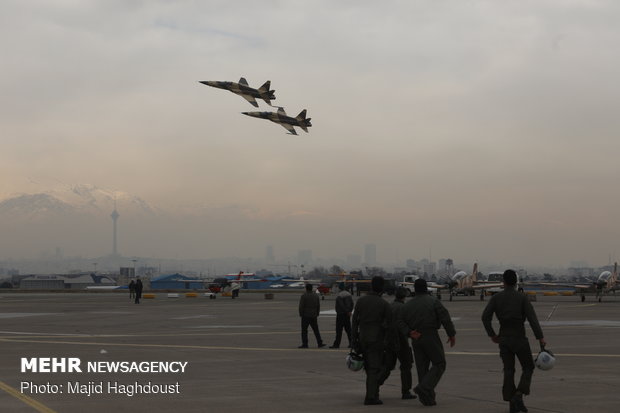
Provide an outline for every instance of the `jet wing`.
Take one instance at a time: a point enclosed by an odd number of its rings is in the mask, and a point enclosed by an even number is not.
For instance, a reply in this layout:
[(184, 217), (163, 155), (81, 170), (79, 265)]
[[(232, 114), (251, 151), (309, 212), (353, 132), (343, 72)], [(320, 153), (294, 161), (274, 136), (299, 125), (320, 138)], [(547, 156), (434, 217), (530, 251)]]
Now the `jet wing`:
[(594, 286), (594, 284), (589, 285), (583, 284), (574, 284), (564, 283), (542, 282), (528, 282), (524, 284), (530, 286), (536, 286), (559, 287), (566, 287), (578, 289), (588, 289)]
[[(430, 289), (444, 289), (449, 288), (449, 286), (445, 284), (437, 284), (433, 282), (427, 282), (427, 288)], [(402, 286), (413, 286), (416, 284), (413, 282), (400, 282), (399, 284)]]
[(255, 99), (250, 95), (243, 94), (239, 95), (246, 99), (249, 103), (258, 108), (259, 106)]
[(502, 287), (505, 285), (502, 283), (486, 283), (484, 284), (476, 284), (470, 287), (466, 287), (466, 288), (479, 289), (486, 289)]
[(293, 126), (293, 125), (288, 124), (284, 123), (281, 123), (281, 127), (282, 126), (289, 131), (289, 133), (293, 135), (297, 135), (297, 134)]

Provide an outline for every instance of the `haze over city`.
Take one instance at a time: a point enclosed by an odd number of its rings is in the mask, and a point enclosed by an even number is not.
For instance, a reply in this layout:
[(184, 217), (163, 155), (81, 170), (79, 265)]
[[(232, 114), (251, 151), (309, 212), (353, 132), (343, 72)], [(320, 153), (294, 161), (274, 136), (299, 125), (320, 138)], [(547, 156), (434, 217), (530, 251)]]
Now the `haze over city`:
[[(567, 266), (578, 260), (596, 267), (618, 259), (618, 158), (620, 121), (618, 115), (620, 58), (615, 51), (620, 40), (620, 4), (612, 1), (423, 1), (289, 2), (217, 1), (195, 2), (53, 1), (36, 3), (8, 0), (0, 4), (0, 44), (4, 53), (0, 79), (0, 140), (0, 259), (36, 257), (59, 248), (68, 256), (97, 257), (112, 253), (112, 210), (119, 210), (119, 251), (122, 255), (184, 260), (226, 257), (264, 257), (266, 245), (273, 245), (278, 259), (295, 256), (299, 250), (312, 250), (316, 257), (340, 257), (363, 253), (364, 244), (376, 244), (379, 262), (403, 262), (409, 258), (450, 258), (462, 263), (481, 261), (524, 266)], [(292, 137), (280, 126), (240, 114), (255, 109), (239, 96), (197, 83), (202, 80), (238, 81), (241, 76), (257, 89), (268, 79), (277, 96), (273, 106), (283, 106), (293, 117), (306, 108), (313, 127)], [(260, 110), (273, 110), (260, 100)]]

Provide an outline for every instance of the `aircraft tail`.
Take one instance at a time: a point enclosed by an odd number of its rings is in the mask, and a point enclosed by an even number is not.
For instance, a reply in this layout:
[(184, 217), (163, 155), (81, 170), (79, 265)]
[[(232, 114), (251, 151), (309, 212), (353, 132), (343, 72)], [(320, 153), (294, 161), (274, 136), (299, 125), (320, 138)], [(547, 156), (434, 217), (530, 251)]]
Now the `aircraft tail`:
[(478, 264), (474, 263), (472, 274), (472, 280), (474, 283), (477, 282), (477, 281)]
[(295, 118), (298, 124), (297, 126), (301, 127), (307, 134), (308, 131), (308, 127), (312, 126), (311, 122), (311, 118), (306, 118), (306, 112), (307, 114), (306, 108), (299, 113), (299, 115)]
[(269, 106), (273, 106), (271, 103), (272, 100), (275, 100), (275, 90), (270, 90), (270, 81), (268, 80), (258, 89), (258, 93), (260, 94), (261, 99), (263, 99)]
[(259, 93), (263, 94), (264, 93), (268, 93), (270, 88), (270, 81), (268, 80), (258, 89)]
[(305, 120), (306, 118), (306, 109), (303, 109), (296, 118), (296, 120), (301, 121)]

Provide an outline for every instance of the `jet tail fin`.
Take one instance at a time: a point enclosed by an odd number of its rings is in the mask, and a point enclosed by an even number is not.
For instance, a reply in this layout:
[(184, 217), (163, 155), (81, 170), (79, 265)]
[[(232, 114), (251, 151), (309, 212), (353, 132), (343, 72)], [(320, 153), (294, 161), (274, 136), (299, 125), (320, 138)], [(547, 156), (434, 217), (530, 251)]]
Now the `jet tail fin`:
[(270, 85), (270, 81), (268, 80), (258, 89), (259, 93), (269, 93)]
[(476, 263), (474, 263), (472, 274), (472, 279), (475, 283), (477, 280), (478, 264)]
[(306, 109), (303, 109), (296, 118), (298, 121), (302, 121), (306, 119)]

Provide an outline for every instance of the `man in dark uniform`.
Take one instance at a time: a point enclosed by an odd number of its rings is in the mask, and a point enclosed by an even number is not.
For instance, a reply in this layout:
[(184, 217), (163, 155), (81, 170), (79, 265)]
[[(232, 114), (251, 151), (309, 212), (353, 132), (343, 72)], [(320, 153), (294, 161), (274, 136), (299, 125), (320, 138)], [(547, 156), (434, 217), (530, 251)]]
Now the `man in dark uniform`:
[(355, 308), (352, 319), (352, 332), (353, 348), (364, 355), (364, 366), (366, 373), (366, 391), (364, 405), (379, 405), (384, 403), (379, 399), (379, 382), (383, 364), (383, 355), (385, 347), (386, 330), (392, 319), (392, 314), (390, 306), (381, 296), (384, 286), (384, 279), (378, 275), (371, 279), (371, 291), (356, 302)]
[(345, 288), (344, 283), (340, 283), (339, 288), (340, 291), (336, 298), (335, 306), (336, 316), (336, 336), (333, 345), (329, 348), (335, 349), (339, 348), (341, 341), (343, 328), (345, 331), (347, 336), (349, 347), (351, 347), (351, 316), (354, 305), (352, 296)]
[[(487, 333), (493, 342), (499, 344), (500, 356), (502, 360), (504, 375), (502, 391), (503, 399), (509, 401), (510, 413), (524, 412), (528, 411), (523, 402), (523, 395), (528, 395), (530, 391), (531, 380), (535, 366), (533, 360), (529, 342), (525, 334), (524, 320), (528, 321), (536, 337), (542, 346), (546, 345), (544, 337), (535, 312), (526, 295), (520, 293), (516, 290), (517, 278), (515, 271), (509, 269), (503, 273), (504, 291), (496, 294), (490, 300), (482, 314), (482, 322)], [(515, 355), (520, 361), (522, 372), (518, 386), (515, 386)], [(500, 324), (499, 336), (495, 332), (492, 325), (493, 313), (497, 316)]]
[(391, 305), (393, 320), (388, 331), (387, 347), (384, 359), (384, 368), (380, 377), (381, 386), (389, 376), (391, 371), (395, 368), (397, 359), (399, 361), (400, 367), (401, 389), (402, 399), (414, 399), (417, 397), (411, 393), (412, 385), (412, 375), (411, 371), (413, 363), (413, 357), (411, 348), (408, 341), (408, 337), (402, 334), (397, 325), (397, 320), (404, 305), (408, 290), (401, 286), (396, 289), (395, 294), (395, 299)]
[(302, 344), (297, 348), (308, 348), (308, 325), (312, 328), (319, 348), (324, 347), (325, 345), (322, 340), (319, 329), (317, 320), (320, 312), (320, 300), (317, 294), (313, 292), (313, 286), (309, 282), (306, 286), (306, 292), (301, 297), (299, 303), (299, 315), (301, 318), (301, 332)]
[(443, 345), (438, 333), (438, 329), (443, 326), (448, 336), (448, 341), (452, 348), (455, 344), (455, 336), (456, 332), (448, 311), (438, 299), (429, 295), (426, 281), (418, 278), (414, 283), (415, 297), (405, 304), (399, 314), (398, 325), (403, 334), (412, 339), (412, 344), (419, 382), (414, 391), (418, 396), (422, 404), (428, 406), (436, 405), (435, 394), (435, 389), (446, 368), (446, 360)]
[(135, 292), (135, 298), (134, 302), (135, 304), (139, 304), (142, 296), (143, 286), (141, 279), (138, 277), (136, 281), (135, 288), (134, 286)]

